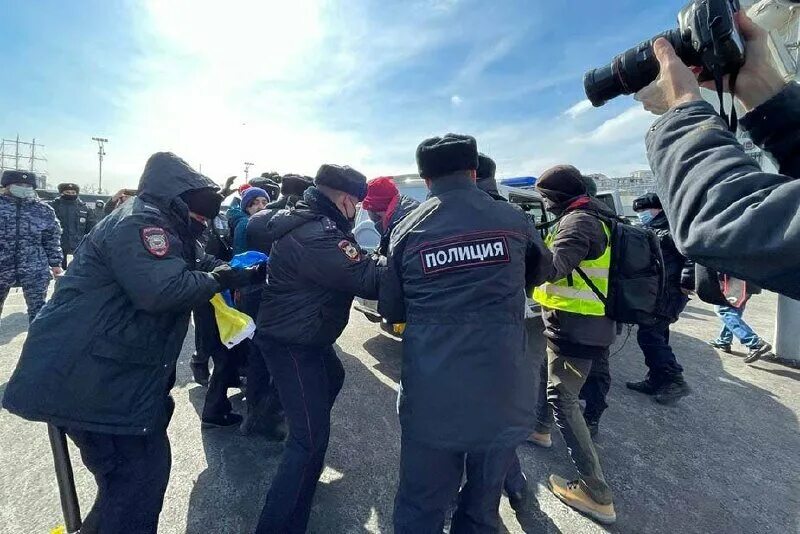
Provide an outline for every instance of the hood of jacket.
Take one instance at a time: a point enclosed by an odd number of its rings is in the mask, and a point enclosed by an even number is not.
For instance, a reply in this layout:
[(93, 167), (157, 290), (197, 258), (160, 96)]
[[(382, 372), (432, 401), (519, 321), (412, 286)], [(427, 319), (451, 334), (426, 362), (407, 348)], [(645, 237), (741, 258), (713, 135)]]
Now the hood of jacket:
[(148, 160), (138, 185), (138, 197), (147, 202), (154, 204), (164, 211), (176, 217), (181, 221), (188, 224), (188, 208), (185, 202), (179, 196), (190, 190), (205, 189), (219, 190), (219, 186), (209, 178), (195, 170), (181, 158), (170, 152), (160, 152), (152, 155)]

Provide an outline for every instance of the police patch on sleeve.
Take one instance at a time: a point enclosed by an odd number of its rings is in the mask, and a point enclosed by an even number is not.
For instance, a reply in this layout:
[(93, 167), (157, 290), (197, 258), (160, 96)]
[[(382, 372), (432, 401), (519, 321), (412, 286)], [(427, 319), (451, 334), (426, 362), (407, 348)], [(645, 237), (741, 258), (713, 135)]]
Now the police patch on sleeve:
[(169, 241), (164, 229), (159, 227), (146, 227), (141, 229), (140, 234), (146, 250), (154, 256), (160, 258), (166, 256), (169, 250)]
[(429, 275), (452, 271), (510, 262), (507, 240), (504, 236), (492, 236), (494, 237), (476, 238), (463, 237), (457, 240), (451, 240), (444, 244), (432, 244), (420, 250), (420, 257), (424, 274)]
[(338, 244), (338, 246), (349, 260), (354, 261), (358, 261), (362, 258), (359, 250), (353, 243), (348, 240), (341, 240)]

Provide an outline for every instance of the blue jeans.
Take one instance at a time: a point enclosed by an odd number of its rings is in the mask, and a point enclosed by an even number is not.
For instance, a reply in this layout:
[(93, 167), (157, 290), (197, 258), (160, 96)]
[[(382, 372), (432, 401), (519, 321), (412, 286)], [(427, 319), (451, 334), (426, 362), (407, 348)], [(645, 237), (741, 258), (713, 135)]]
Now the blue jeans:
[(272, 481), (256, 530), (256, 534), (279, 533), (302, 533), (306, 531), (313, 498), (319, 477), (322, 472), (330, 434), (330, 412), (344, 381), (345, 372), (333, 346), (311, 347), (282, 344), (266, 336), (256, 336), (256, 343), (259, 347), (277, 387), (284, 409), (289, 429), (289, 433), (279, 467)]
[(743, 345), (752, 348), (760, 342), (760, 338), (743, 319), (745, 309), (744, 303), (740, 308), (736, 308), (728, 306), (716, 306), (715, 311), (724, 324), (717, 340), (729, 345), (732, 341), (735, 335)]

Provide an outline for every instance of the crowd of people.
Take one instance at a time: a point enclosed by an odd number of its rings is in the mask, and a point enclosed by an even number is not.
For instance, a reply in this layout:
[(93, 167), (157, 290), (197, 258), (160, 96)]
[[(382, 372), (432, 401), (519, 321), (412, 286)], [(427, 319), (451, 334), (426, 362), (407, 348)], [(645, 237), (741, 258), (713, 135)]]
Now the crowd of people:
[[(559, 165), (542, 172), (535, 187), (555, 219), (544, 240), (531, 217), (497, 193), (494, 162), (469, 135), (448, 134), (423, 140), (416, 149), (416, 165), (430, 193), (422, 204), (400, 194), (390, 177), (369, 180), (352, 167), (324, 163), (314, 177), (263, 175), (240, 187), (224, 221), (218, 217), (223, 197), (233, 192), (233, 177), (221, 188), (172, 153), (155, 153), (147, 162), (135, 195), (122, 194), (111, 212), (96, 224), (79, 200), (76, 184), (63, 184), (52, 209), (35, 199), (33, 174), (15, 171), (3, 172), (0, 216), (16, 223), (16, 240), (0, 239), (0, 297), (21, 284), (32, 322), (16, 369), (7, 385), (3, 405), (13, 414), (63, 427), (98, 483), (98, 494), (81, 532), (156, 532), (170, 471), (171, 453), (166, 430), (175, 407), (170, 396), (180, 351), (193, 312), (197, 348), (190, 364), (196, 381), (209, 385), (201, 419), (204, 427), (239, 426), (244, 434), (259, 433), (286, 443), (255, 529), (258, 533), (305, 532), (331, 433), (331, 411), (346, 375), (334, 345), (347, 325), (354, 296), (378, 301), (378, 312), (389, 322), (405, 324), (398, 412), (402, 434), (393, 529), (398, 533), (443, 532), (497, 532), (499, 504), (504, 491), (515, 510), (528, 506), (536, 498), (515, 451), (523, 441), (550, 448), (553, 424), (560, 430), (578, 476), (550, 475), (547, 486), (562, 502), (604, 524), (617, 520), (613, 496), (594, 443), (609, 387), (608, 353), (620, 330), (608, 310), (610, 281), (614, 278), (615, 214), (594, 197), (593, 182), (572, 165)], [(696, 78), (663, 39), (654, 43), (662, 74), (637, 96), (647, 108), (664, 114), (647, 133), (647, 150), (660, 190), (635, 201), (640, 223), (657, 237), (664, 266), (664, 298), (656, 320), (640, 325), (637, 336), (649, 373), (626, 386), (668, 405), (691, 393), (668, 339), (692, 292), (715, 304), (725, 326), (711, 345), (727, 352), (735, 335), (748, 347), (751, 363), (771, 350), (741, 319), (747, 300), (760, 286), (794, 297), (800, 296), (796, 253), (800, 230), (797, 221), (800, 85), (784, 82), (765, 57), (765, 33), (746, 22), (741, 28), (748, 41), (748, 61), (739, 76), (736, 95), (750, 112), (741, 120), (755, 141), (778, 161), (782, 175), (759, 170), (712, 107), (701, 99)], [(221, 344), (209, 299), (225, 289), (233, 292), (235, 305), (256, 322), (255, 337), (229, 349)], [(547, 355), (526, 352), (525, 295), (541, 304)], [(361, 250), (351, 231), (360, 204), (382, 235), (377, 251)], [(228, 263), (235, 254), (253, 250), (270, 254), (267, 266), (239, 270)], [(226, 390), (246, 385), (247, 414), (234, 414)], [(52, 299), (43, 304), (51, 274), (58, 277)]]

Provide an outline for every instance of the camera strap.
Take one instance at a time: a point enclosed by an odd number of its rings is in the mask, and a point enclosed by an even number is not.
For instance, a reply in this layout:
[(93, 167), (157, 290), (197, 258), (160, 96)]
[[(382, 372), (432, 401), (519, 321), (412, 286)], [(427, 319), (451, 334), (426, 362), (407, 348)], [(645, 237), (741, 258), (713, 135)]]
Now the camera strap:
[(730, 115), (724, 110), (724, 83), (722, 74), (717, 71), (714, 74), (715, 85), (719, 100), (719, 109), (720, 115), (725, 122), (731, 132), (735, 133), (738, 127), (738, 117), (734, 101), (735, 87), (736, 79), (738, 75), (738, 69), (730, 74), (729, 79), (729, 86), (731, 97), (731, 108)]

